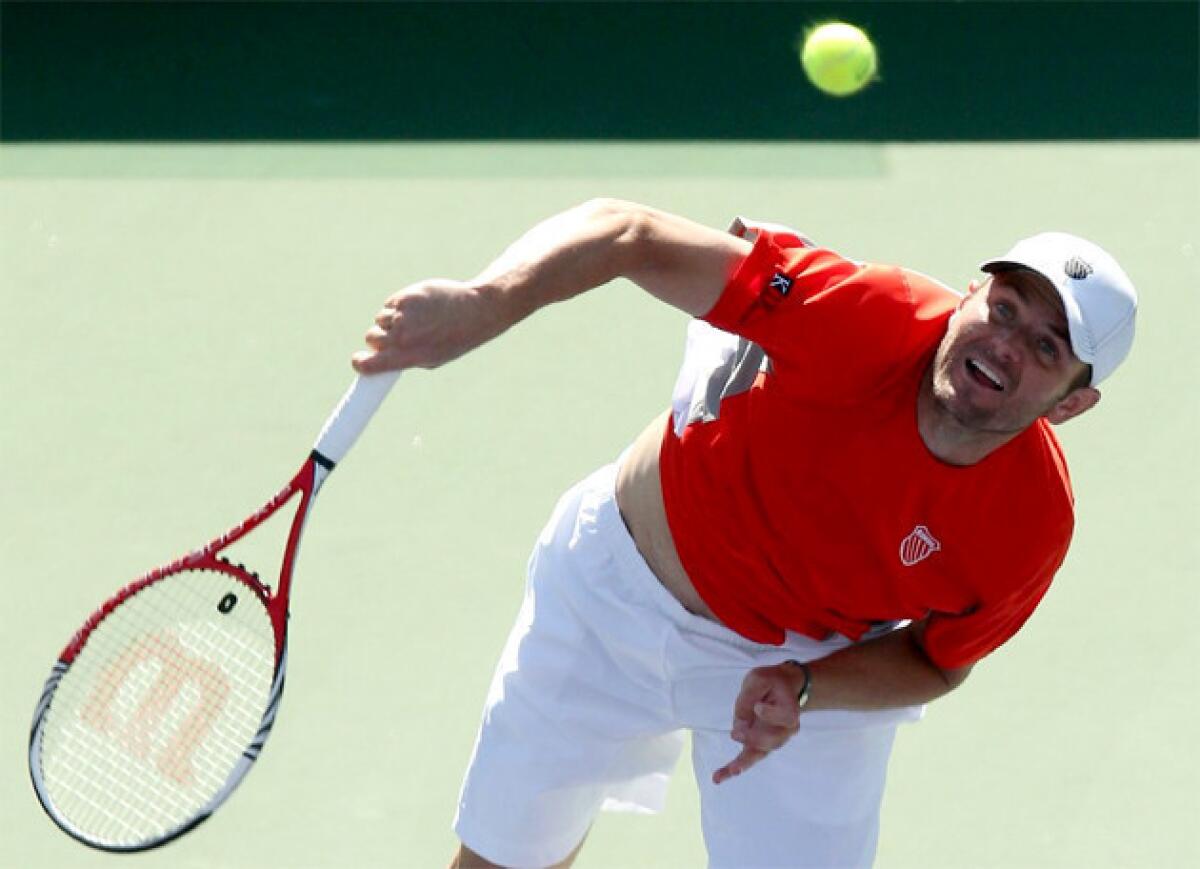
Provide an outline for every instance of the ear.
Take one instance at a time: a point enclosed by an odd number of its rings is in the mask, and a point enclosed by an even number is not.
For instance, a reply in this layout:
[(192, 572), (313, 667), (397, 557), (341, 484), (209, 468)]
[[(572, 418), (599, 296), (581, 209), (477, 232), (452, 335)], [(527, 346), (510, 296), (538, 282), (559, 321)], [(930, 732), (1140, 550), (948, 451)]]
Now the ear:
[(1073, 390), (1057, 402), (1044, 416), (1051, 424), (1059, 425), (1082, 414), (1093, 407), (1100, 401), (1101, 393), (1093, 387), (1083, 387)]
[(975, 280), (971, 280), (968, 286), (966, 294), (961, 297), (951, 317), (951, 321), (953, 321), (971, 298), (981, 289), (982, 284)]

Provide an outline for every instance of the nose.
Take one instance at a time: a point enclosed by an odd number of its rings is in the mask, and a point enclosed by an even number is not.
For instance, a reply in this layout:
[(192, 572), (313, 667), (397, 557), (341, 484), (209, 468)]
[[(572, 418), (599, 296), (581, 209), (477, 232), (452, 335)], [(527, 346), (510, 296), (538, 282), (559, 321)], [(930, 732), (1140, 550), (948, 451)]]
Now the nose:
[(1022, 359), (1022, 348), (1025, 337), (1019, 329), (1009, 328), (1002, 331), (994, 345), (994, 350), (997, 360), (1007, 366), (1019, 366)]

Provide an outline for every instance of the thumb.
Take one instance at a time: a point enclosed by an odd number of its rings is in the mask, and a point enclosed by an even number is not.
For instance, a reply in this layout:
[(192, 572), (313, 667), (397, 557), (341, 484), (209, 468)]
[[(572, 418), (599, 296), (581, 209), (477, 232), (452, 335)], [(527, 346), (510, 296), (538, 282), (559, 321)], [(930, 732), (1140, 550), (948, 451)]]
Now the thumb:
[(354, 353), (351, 358), (351, 364), (354, 370), (360, 374), (375, 374), (389, 369), (387, 355), (374, 350), (361, 350)]

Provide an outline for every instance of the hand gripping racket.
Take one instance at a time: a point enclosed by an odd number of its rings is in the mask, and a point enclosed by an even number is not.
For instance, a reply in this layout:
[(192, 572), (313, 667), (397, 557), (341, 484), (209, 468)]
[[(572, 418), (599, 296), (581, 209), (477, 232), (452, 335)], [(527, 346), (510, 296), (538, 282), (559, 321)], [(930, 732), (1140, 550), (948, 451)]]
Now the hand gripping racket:
[[(289, 595), (299, 540), (318, 489), (358, 438), (399, 374), (393, 372), (357, 378), (326, 422), (308, 459), (289, 483), (243, 522), (185, 557), (151, 571), (119, 591), (90, 616), (59, 655), (36, 708), (29, 745), (29, 762), (34, 788), (47, 814), (69, 835), (90, 846), (111, 851), (138, 851), (161, 845), (194, 828), (228, 798), (258, 756), (274, 724), (284, 682)], [(274, 592), (257, 575), (221, 556), (222, 551), (249, 534), (293, 499), (298, 499)]]

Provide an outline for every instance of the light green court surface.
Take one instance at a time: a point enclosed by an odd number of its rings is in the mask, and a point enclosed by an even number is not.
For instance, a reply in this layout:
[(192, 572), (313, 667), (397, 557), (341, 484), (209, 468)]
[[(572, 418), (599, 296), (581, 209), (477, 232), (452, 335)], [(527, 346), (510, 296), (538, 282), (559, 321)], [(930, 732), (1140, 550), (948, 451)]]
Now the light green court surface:
[[(449, 826), (493, 661), (519, 604), (526, 553), (561, 490), (618, 451), (669, 400), (686, 319), (622, 283), (544, 312), (462, 362), (403, 377), (368, 433), (323, 491), (302, 550), (292, 611), (290, 672), (279, 721), (257, 767), (216, 817), (167, 849), (131, 859), (97, 854), (73, 843), (44, 818), (26, 777), (25, 744), (32, 709), (56, 655), (86, 614), (121, 583), (223, 530), (268, 497), (301, 462), (324, 416), (352, 377), (347, 358), (389, 292), (424, 276), (468, 277), (537, 219), (597, 194), (634, 198), (722, 227), (737, 213), (790, 224), (856, 258), (903, 263), (965, 289), (977, 263), (1034, 230), (1065, 229), (1093, 237), (1116, 252), (1144, 295), (1138, 340), (1129, 364), (1106, 386), (1099, 410), (1063, 427), (1079, 502), (1077, 542), (1050, 595), (1021, 634), (898, 739), (883, 816), (879, 867), (1175, 867), (1199, 862), (1200, 725), (1196, 343), (1200, 263), (1200, 151), (1195, 143), (1060, 145), (558, 145), (11, 147), (0, 149), (0, 278), (3, 295), (3, 603), (0, 607), (0, 867), (48, 867), (426, 867), (444, 864), (455, 844)], [(602, 816), (579, 867), (683, 867), (704, 865), (690, 765), (682, 762), (663, 817)]]

